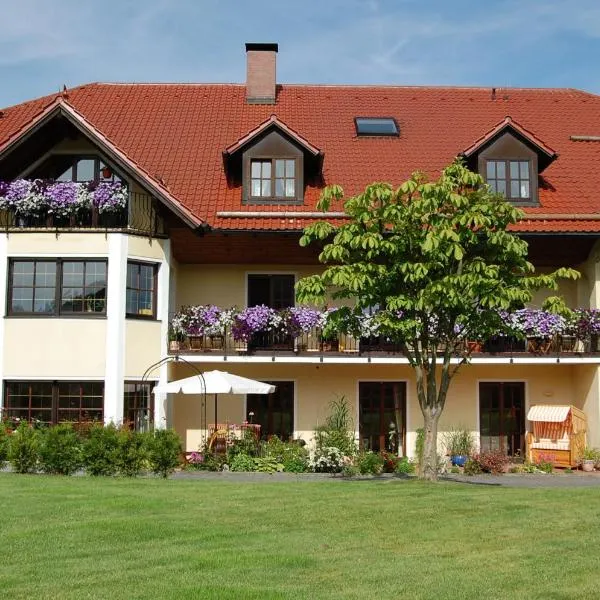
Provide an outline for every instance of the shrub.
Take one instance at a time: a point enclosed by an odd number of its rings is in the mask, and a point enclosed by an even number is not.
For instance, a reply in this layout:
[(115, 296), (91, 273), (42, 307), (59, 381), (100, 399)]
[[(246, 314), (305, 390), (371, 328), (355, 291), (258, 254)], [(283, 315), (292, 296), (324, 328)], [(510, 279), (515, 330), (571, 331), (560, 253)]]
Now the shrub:
[(357, 464), (360, 474), (369, 474), (378, 475), (383, 471), (384, 461), (380, 454), (370, 451), (360, 453), (357, 459)]
[(229, 466), (231, 471), (242, 472), (252, 472), (256, 470), (255, 458), (247, 454), (237, 453), (230, 462)]
[(477, 475), (482, 473), (482, 469), (480, 463), (474, 458), (469, 458), (464, 466), (464, 475)]
[(8, 458), (10, 437), (4, 422), (0, 421), (0, 469)]
[(96, 424), (91, 427), (89, 431), (89, 435), (83, 446), (83, 464), (88, 474), (95, 476), (107, 476), (116, 475), (118, 468), (117, 459), (117, 455), (119, 451), (119, 432), (115, 426), (110, 424), (105, 427), (101, 424)]
[(351, 416), (351, 410), (345, 398), (345, 397), (335, 400), (330, 403), (330, 412), (324, 424), (316, 427), (314, 431), (317, 451), (320, 451), (326, 448), (337, 448), (343, 456), (354, 456), (357, 452), (353, 422)]
[(160, 475), (165, 478), (179, 466), (182, 449), (182, 442), (180, 437), (173, 429), (159, 429), (151, 433), (148, 442), (148, 452), (151, 469), (153, 473)]
[(401, 457), (398, 461), (395, 467), (395, 473), (402, 474), (414, 474), (416, 470), (416, 466), (414, 462), (410, 460), (406, 457)]
[(118, 442), (116, 454), (115, 453), (118, 474), (127, 477), (135, 477), (149, 466), (149, 451), (148, 434), (125, 429), (120, 429), (117, 435)]
[(342, 471), (342, 468), (352, 462), (350, 458), (343, 455), (341, 451), (336, 447), (325, 447), (316, 450), (314, 455), (310, 463), (310, 465), (315, 472), (326, 473), (338, 473)]
[(228, 450), (228, 457), (230, 460), (236, 455), (241, 453), (252, 457), (259, 456), (260, 441), (252, 430), (248, 429), (243, 429), (242, 436), (240, 439), (234, 439)]
[(500, 474), (504, 472), (506, 468), (510, 463), (509, 457), (501, 451), (497, 450), (496, 451), (482, 452), (478, 455), (474, 455), (471, 460), (478, 463), (482, 471), (486, 473), (496, 474)]
[(82, 444), (78, 435), (72, 425), (68, 423), (64, 423), (48, 428), (41, 436), (39, 453), (41, 469), (47, 473), (63, 475), (71, 475), (82, 466)]
[(398, 463), (401, 459), (395, 454), (384, 450), (381, 454), (383, 461), (383, 472), (388, 473), (392, 473), (396, 472), (396, 468)]
[(535, 464), (535, 468), (536, 467), (538, 471), (549, 474), (553, 473), (553, 464), (554, 463), (541, 460)]
[(301, 440), (289, 442), (284, 442), (276, 436), (272, 436), (263, 446), (263, 456), (270, 457), (276, 459), (278, 463), (283, 464), (285, 471), (299, 473), (306, 472), (309, 467), (309, 454), (307, 449), (301, 444)]
[(359, 471), (358, 467), (352, 464), (346, 464), (342, 469), (341, 473), (343, 477), (354, 477), (359, 474)]
[(39, 443), (40, 433), (26, 422), (22, 422), (10, 437), (8, 457), (13, 470), (18, 473), (31, 473), (36, 471), (39, 459)]

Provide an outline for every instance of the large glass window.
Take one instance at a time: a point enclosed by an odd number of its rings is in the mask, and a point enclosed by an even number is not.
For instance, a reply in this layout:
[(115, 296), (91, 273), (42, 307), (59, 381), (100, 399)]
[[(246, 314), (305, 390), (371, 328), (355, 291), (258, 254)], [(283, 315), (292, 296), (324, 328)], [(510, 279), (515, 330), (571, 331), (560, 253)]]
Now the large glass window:
[(404, 453), (405, 449), (406, 395), (406, 384), (402, 382), (359, 382), (359, 432), (361, 447), (366, 450), (370, 450), (378, 452), (385, 450), (397, 453)]
[(57, 386), (58, 403), (57, 422), (102, 421), (103, 413), (103, 404), (104, 382), (59, 382)]
[(130, 261), (127, 266), (126, 312), (126, 316), (156, 318), (156, 283), (157, 265)]
[(83, 157), (64, 155), (54, 155), (45, 166), (45, 172), (51, 173), (52, 169), (62, 169), (56, 176), (56, 180), (65, 181), (88, 182), (92, 181), (101, 182), (121, 182), (121, 178), (115, 173), (114, 169), (98, 157), (89, 156)]
[(294, 292), (295, 279), (294, 275), (286, 275), (252, 274), (248, 276), (248, 295), (247, 302), (248, 306), (254, 306), (263, 304), (275, 309), (282, 309), (294, 306), (295, 290)]
[(107, 260), (67, 260), (57, 259), (51, 260), (15, 259), (10, 262), (9, 285), (8, 314), (13, 315), (86, 315), (90, 313), (106, 314)]
[(154, 386), (154, 382), (126, 382), (124, 386), (124, 421), (126, 425), (137, 431), (145, 431), (149, 430), (152, 423), (153, 401), (153, 397), (152, 390)]
[(17, 419), (26, 421), (53, 424), (64, 422), (101, 422), (103, 418), (104, 390), (104, 382), (11, 382), (5, 383), (3, 416), (9, 419)]
[(9, 419), (26, 421), (31, 422), (52, 423), (54, 421), (53, 416), (53, 386), (51, 382), (6, 382), (5, 389), (3, 417)]
[(293, 437), (294, 419), (294, 381), (273, 381), (267, 382), (276, 386), (276, 390), (273, 394), (263, 395), (248, 394), (247, 399), (247, 417), (248, 422), (261, 425), (260, 435), (264, 440), (276, 434), (281, 439), (287, 441)]
[(296, 159), (283, 159), (251, 160), (251, 182), (250, 197), (258, 199), (279, 199), (290, 200), (296, 198)]
[(78, 313), (85, 312), (106, 313), (106, 298), (107, 264), (102, 261), (63, 261), (62, 266), (61, 309), (62, 313)]
[(518, 201), (526, 201), (531, 199), (531, 191), (530, 162), (526, 160), (488, 160), (486, 163), (486, 179), (492, 190), (497, 193), (504, 195), (508, 199)]

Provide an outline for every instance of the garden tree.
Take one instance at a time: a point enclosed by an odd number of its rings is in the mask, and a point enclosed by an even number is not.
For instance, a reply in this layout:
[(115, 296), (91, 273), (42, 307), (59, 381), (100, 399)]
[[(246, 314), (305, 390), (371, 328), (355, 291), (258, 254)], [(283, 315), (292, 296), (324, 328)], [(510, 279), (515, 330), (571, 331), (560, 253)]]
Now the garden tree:
[[(325, 220), (307, 226), (300, 241), (302, 247), (314, 242), (325, 244), (318, 259), (327, 266), (322, 274), (306, 277), (297, 283), (297, 301), (323, 304), (329, 297), (354, 299), (354, 308), (342, 308), (331, 314), (333, 325), (341, 331), (360, 335), (357, 325), (359, 315), (376, 307), (374, 328), (378, 333), (399, 343), (415, 374), (418, 399), (424, 419), (425, 441), (422, 477), (431, 480), (437, 479), (437, 430), (452, 379), (463, 364), (469, 361), (469, 348), (465, 341), (485, 339), (504, 330), (500, 311), (517, 309), (530, 302), (535, 291), (544, 288), (556, 290), (559, 278), (577, 278), (579, 274), (571, 269), (560, 269), (550, 274), (536, 274), (527, 259), (528, 244), (507, 229), (523, 217), (523, 213), (500, 196), (492, 193), (481, 177), (469, 170), (458, 160), (445, 169), (437, 181), (430, 182), (420, 173), (415, 173), (397, 189), (386, 183), (372, 183), (362, 193), (345, 201), (346, 221), (336, 226)], [(324, 190), (317, 206), (319, 210), (327, 211), (333, 201), (343, 199), (343, 188), (333, 185)], [(557, 296), (546, 302), (557, 310), (564, 306)]]

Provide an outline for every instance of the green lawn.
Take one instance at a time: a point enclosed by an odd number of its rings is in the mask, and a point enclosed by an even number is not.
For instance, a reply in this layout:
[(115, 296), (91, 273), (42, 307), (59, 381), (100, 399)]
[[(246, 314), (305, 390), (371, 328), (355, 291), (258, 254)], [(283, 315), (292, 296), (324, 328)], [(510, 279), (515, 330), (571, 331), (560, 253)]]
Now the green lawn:
[(67, 478), (0, 474), (0, 598), (108, 598), (112, 599), (155, 598), (200, 599), (265, 598), (375, 598), (597, 598), (600, 590), (600, 489), (523, 489), (394, 481), (239, 484), (225, 481)]

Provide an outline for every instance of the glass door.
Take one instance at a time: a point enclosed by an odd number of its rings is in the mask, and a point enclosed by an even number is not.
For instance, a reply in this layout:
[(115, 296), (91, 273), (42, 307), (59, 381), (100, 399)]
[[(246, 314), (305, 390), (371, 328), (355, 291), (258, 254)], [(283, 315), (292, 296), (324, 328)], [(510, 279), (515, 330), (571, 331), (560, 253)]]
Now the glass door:
[(525, 445), (525, 384), (521, 382), (481, 382), (479, 388), (480, 430), (480, 445), (482, 451), (500, 450), (511, 456), (524, 455)]

